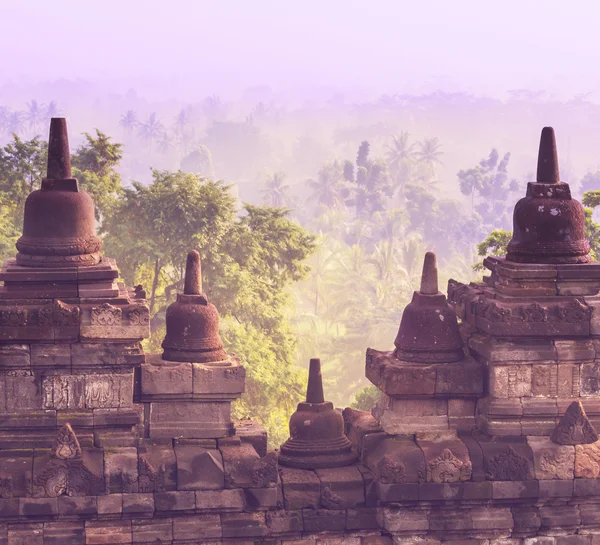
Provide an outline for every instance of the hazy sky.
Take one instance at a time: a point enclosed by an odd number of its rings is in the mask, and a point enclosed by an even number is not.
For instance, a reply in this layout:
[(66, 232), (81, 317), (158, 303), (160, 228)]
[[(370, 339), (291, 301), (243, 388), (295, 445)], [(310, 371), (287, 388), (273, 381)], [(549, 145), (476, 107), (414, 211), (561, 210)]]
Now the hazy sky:
[(250, 85), (267, 84), (277, 89), (319, 86), (344, 88), (359, 87), (371, 92), (421, 91), (439, 88), (497, 95), (514, 88), (544, 89), (564, 97), (591, 91), (600, 99), (600, 33), (598, 27), (600, 4), (595, 0), (580, 1), (550, 0), (369, 0), (0, 0), (0, 48), (2, 55), (0, 82), (57, 78), (106, 80), (125, 90), (130, 83), (161, 79), (174, 96), (182, 85), (196, 85), (215, 93), (225, 88), (238, 91)]

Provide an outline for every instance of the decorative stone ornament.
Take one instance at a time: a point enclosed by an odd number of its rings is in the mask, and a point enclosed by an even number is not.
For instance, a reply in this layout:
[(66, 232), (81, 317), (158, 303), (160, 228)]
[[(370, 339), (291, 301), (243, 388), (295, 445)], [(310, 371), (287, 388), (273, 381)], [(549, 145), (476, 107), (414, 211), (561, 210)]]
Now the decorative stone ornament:
[(584, 232), (585, 217), (582, 205), (576, 200), (572, 199), (569, 184), (560, 182), (555, 135), (552, 127), (545, 127), (542, 131), (538, 158), (537, 181), (528, 183), (526, 197), (520, 200), (515, 206), (513, 218), (513, 236), (507, 247), (507, 261), (526, 263), (587, 263), (591, 261), (589, 254), (590, 246)]
[(208, 302), (206, 295), (202, 293), (200, 256), (197, 251), (193, 251), (188, 254), (186, 266), (184, 293), (177, 295), (177, 301), (169, 306), (166, 313), (166, 335), (162, 345), (164, 351), (162, 356), (164, 360), (179, 362), (212, 363), (224, 361), (227, 357), (219, 333), (219, 315), (216, 307)]
[(556, 426), (551, 436), (551, 440), (556, 443), (562, 445), (578, 445), (595, 443), (599, 438), (597, 433), (586, 414), (581, 401), (578, 400), (571, 403)]
[(420, 291), (414, 292), (411, 303), (405, 308), (395, 343), (396, 349), (394, 353), (395, 357), (404, 361), (430, 363), (439, 362), (451, 362), (459, 361), (464, 358), (463, 343), (459, 330), (456, 315), (447, 302), (445, 297), (438, 289), (438, 276), (436, 256), (433, 252), (427, 252), (425, 256)]
[(350, 442), (344, 433), (344, 422), (341, 413), (335, 410), (332, 403), (324, 401), (320, 360), (315, 358), (310, 360), (309, 376), (307, 390), (306, 402), (298, 404), (296, 412), (291, 416), (289, 425), (290, 437), (281, 447), (279, 463), (286, 466), (305, 469), (315, 469), (339, 467), (349, 465), (357, 461), (357, 456)]
[(47, 177), (42, 180), (41, 189), (32, 192), (25, 202), (23, 234), (17, 242), (17, 264), (30, 267), (77, 267), (95, 265), (101, 261), (102, 240), (95, 234), (94, 204), (89, 194), (79, 190), (77, 180), (71, 177), (70, 157), (66, 122), (66, 118), (52, 118), (49, 137)]

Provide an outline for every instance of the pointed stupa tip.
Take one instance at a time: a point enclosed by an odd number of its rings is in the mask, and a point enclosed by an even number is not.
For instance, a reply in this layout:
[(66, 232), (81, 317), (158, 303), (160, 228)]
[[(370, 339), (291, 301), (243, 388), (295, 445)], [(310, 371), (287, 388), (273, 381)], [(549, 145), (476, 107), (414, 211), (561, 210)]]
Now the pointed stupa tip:
[(71, 178), (71, 167), (66, 118), (52, 118), (50, 124), (48, 151), (47, 179), (54, 180)]
[(309, 373), (307, 390), (306, 403), (324, 403), (324, 397), (322, 379), (320, 358), (312, 358), (310, 361)]
[(202, 292), (201, 265), (200, 254), (195, 250), (188, 252), (185, 275), (184, 294), (193, 295), (200, 295)]
[(422, 294), (435, 295), (438, 293), (438, 272), (436, 254), (430, 251), (425, 254), (422, 274), (420, 291)]
[(537, 176), (537, 182), (549, 184), (552, 183), (559, 183), (560, 179), (554, 128), (550, 127), (544, 127), (542, 131), (541, 135), (538, 159)]

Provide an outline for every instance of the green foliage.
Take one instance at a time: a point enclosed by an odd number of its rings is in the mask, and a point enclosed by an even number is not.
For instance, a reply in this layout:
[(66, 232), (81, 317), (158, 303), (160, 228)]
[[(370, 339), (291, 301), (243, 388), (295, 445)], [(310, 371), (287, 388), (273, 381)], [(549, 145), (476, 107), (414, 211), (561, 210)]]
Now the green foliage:
[(28, 141), (22, 139), (14, 133), (13, 138), (4, 148), (0, 148), (0, 203), (4, 208), (4, 212), (8, 214), (16, 228), (20, 229), (23, 222), (23, 212), (25, 201), (30, 192), (39, 188), (42, 179), (46, 172), (47, 158), (47, 144), (36, 137)]
[(372, 386), (367, 386), (357, 392), (353, 401), (351, 407), (358, 410), (366, 411), (370, 412), (373, 407), (375, 407), (381, 396), (381, 392), (376, 386), (370, 385)]
[(86, 142), (72, 156), (73, 176), (77, 178), (82, 189), (89, 193), (94, 200), (96, 217), (99, 220), (112, 212), (122, 191), (121, 184), (121, 178), (117, 170), (119, 164), (122, 158), (122, 144), (111, 142), (111, 138), (100, 131), (96, 128), (95, 137), (85, 132)]

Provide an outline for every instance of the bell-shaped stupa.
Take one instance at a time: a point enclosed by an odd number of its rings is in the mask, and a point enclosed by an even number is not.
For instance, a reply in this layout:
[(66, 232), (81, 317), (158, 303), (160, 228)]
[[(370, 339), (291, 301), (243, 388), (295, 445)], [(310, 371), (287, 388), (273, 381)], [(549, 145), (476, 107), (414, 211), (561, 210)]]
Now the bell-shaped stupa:
[(590, 245), (584, 233), (585, 221), (584, 209), (578, 200), (572, 199), (569, 184), (560, 181), (554, 128), (546, 127), (542, 131), (539, 152), (536, 182), (528, 183), (526, 196), (516, 203), (513, 218), (513, 236), (507, 248), (507, 261), (526, 263), (551, 264), (586, 263), (590, 261)]
[(225, 361), (227, 357), (219, 332), (219, 315), (215, 306), (208, 302), (206, 295), (202, 291), (200, 254), (196, 251), (192, 251), (188, 254), (186, 266), (184, 292), (177, 295), (177, 300), (168, 307), (166, 314), (166, 336), (162, 343), (164, 360), (180, 362), (211, 363)]
[(445, 295), (438, 291), (438, 274), (436, 257), (433, 252), (427, 252), (424, 261), (420, 290), (414, 292), (411, 303), (406, 306), (395, 342), (394, 357), (404, 361), (429, 363), (441, 361), (450, 362), (462, 360), (464, 356), (463, 343), (459, 330), (456, 315), (447, 302)]
[(313, 469), (337, 467), (345, 466), (354, 463), (358, 458), (350, 442), (344, 433), (344, 421), (341, 413), (334, 409), (333, 404), (324, 400), (320, 359), (310, 359), (309, 376), (307, 390), (306, 401), (298, 404), (296, 412), (291, 416), (289, 425), (290, 437), (281, 447), (279, 462), (283, 465), (296, 468)]
[(41, 189), (31, 192), (25, 203), (23, 233), (16, 245), (18, 252), (16, 259), (18, 265), (33, 267), (77, 267), (95, 265), (101, 261), (102, 240), (95, 234), (94, 204), (89, 194), (79, 190), (77, 180), (71, 176), (71, 168), (66, 119), (62, 118), (51, 118), (48, 155), (47, 177), (42, 180)]

